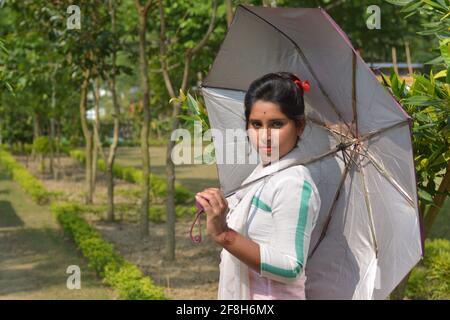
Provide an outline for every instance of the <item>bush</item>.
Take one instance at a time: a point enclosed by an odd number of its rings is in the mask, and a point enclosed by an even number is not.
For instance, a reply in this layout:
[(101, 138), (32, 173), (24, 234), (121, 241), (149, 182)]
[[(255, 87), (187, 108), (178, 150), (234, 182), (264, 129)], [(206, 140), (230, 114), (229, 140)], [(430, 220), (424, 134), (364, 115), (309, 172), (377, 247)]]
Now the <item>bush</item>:
[(88, 261), (88, 266), (93, 269), (104, 278), (104, 282), (117, 290), (121, 299), (142, 300), (161, 300), (166, 299), (162, 288), (155, 285), (149, 277), (144, 276), (140, 270), (134, 265), (128, 262), (119, 254), (114, 249), (113, 245), (104, 241), (98, 232), (93, 227), (89, 225), (81, 215), (83, 207), (77, 204), (69, 203), (63, 204), (55, 204), (51, 206), (51, 210), (63, 228), (66, 234), (70, 235), (74, 240), (77, 246)]
[(409, 279), (406, 291), (406, 297), (413, 299), (447, 300), (450, 299), (450, 241), (443, 239), (435, 239), (433, 240), (426, 240), (425, 247), (425, 257), (413, 270)]
[(36, 153), (42, 155), (46, 155), (50, 153), (51, 147), (51, 143), (50, 139), (46, 136), (40, 136), (34, 140), (33, 145), (34, 148)]
[[(165, 205), (152, 205), (149, 209), (149, 220), (155, 223), (162, 223), (166, 221), (167, 212), (166, 207)], [(177, 205), (175, 209), (177, 219), (186, 216), (194, 216), (196, 211), (196, 207), (194, 206), (189, 206)]]
[[(124, 167), (114, 163), (113, 169), (113, 173), (116, 178), (127, 181), (131, 183), (142, 184), (143, 180), (143, 174), (141, 170), (131, 167)], [(150, 174), (150, 182), (151, 196), (154, 198), (160, 198), (165, 199), (167, 196), (167, 184), (164, 178), (154, 174)], [(175, 204), (187, 204), (193, 200), (193, 193), (180, 184), (176, 182), (175, 187)], [(85, 162), (85, 155), (83, 151), (77, 150), (73, 150), (69, 152), (69, 156), (84, 164)], [(98, 167), (101, 171), (106, 171), (106, 164), (101, 158), (97, 163)]]
[(16, 161), (14, 157), (8, 152), (0, 148), (0, 161), (12, 177), (12, 179), (18, 183), (24, 191), (30, 195), (34, 201), (41, 205), (49, 203), (50, 199), (51, 193), (47, 192), (41, 182), (32, 175), (26, 168)]
[(148, 277), (142, 277), (141, 271), (134, 265), (127, 262), (120, 264), (108, 264), (105, 269), (105, 277), (104, 282), (115, 288), (119, 293), (120, 299), (135, 300), (163, 300), (167, 299), (164, 295), (163, 290), (159, 287), (154, 285), (153, 281)]

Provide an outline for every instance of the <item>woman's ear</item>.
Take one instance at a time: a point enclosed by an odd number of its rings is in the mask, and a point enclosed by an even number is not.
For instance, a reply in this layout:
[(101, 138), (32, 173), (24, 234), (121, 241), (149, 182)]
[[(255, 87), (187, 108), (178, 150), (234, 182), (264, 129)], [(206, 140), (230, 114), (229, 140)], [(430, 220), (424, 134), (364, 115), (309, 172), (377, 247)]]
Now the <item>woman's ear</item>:
[(304, 130), (306, 125), (306, 121), (305, 116), (302, 116), (298, 121), (298, 125), (296, 126), (297, 130), (297, 135), (300, 137), (302, 134)]

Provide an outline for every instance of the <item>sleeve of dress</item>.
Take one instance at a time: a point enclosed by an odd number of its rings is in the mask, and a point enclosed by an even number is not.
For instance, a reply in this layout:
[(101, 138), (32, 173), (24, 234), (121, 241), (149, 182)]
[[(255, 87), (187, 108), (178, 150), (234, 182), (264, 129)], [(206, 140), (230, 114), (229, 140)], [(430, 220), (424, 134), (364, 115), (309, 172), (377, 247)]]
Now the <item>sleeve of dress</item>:
[(274, 225), (274, 232), (271, 236), (269, 243), (260, 245), (260, 257), (261, 261), (260, 270), (261, 275), (271, 279), (285, 283), (289, 283), (294, 281), (300, 276), (306, 263), (312, 230), (315, 225), (320, 207), (320, 197), (313, 187), (313, 183), (303, 178), (292, 176), (278, 180), (275, 186), (272, 201), (272, 214)]

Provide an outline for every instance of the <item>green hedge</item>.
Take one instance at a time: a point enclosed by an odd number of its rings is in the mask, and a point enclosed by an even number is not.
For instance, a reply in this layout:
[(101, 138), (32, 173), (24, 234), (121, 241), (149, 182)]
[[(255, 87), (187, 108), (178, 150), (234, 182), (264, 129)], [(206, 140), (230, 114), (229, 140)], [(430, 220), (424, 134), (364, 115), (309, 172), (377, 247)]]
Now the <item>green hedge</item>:
[(127, 261), (119, 254), (114, 249), (113, 245), (104, 241), (98, 232), (93, 227), (89, 225), (81, 215), (83, 211), (83, 206), (71, 203), (65, 203), (61, 204), (52, 204), (51, 210), (63, 228), (66, 234), (70, 235), (83, 255), (88, 261), (88, 266), (97, 272), (100, 276), (104, 278), (104, 282), (116, 289), (121, 299), (134, 300), (162, 300), (167, 299), (162, 288), (154, 284), (150, 278), (143, 275), (141, 271), (134, 265)]
[[(152, 204), (150, 208), (149, 209), (149, 218), (152, 222), (157, 223), (162, 223), (166, 221), (167, 214), (167, 210), (165, 205), (160, 205)], [(176, 217), (179, 218), (187, 216), (194, 216), (196, 212), (196, 207), (194, 206), (186, 206), (178, 205), (180, 206), (176, 206), (175, 211), (176, 213)]]
[(411, 299), (428, 300), (450, 300), (450, 241), (445, 239), (439, 239), (429, 240), (427, 239), (425, 243), (425, 255), (423, 260), (413, 270), (409, 279), (406, 291), (406, 297)]
[(17, 182), (25, 192), (29, 194), (36, 203), (41, 204), (48, 204), (50, 200), (52, 193), (46, 191), (44, 187), (41, 182), (32, 175), (22, 164), (18, 163), (15, 159), (9, 152), (5, 150), (0, 147), (0, 163), (5, 167), (9, 174), (11, 174), (13, 180)]
[[(141, 170), (131, 167), (125, 167), (114, 163), (113, 170), (113, 175), (117, 178), (133, 183), (140, 184), (143, 182), (143, 175)], [(150, 174), (151, 192), (153, 197), (158, 198), (167, 198), (167, 184), (165, 179), (154, 174)], [(190, 201), (193, 201), (194, 196), (192, 192), (191, 192), (180, 184), (176, 182), (175, 187), (175, 204), (185, 204)], [(84, 164), (85, 162), (85, 155), (83, 151), (77, 150), (73, 150), (68, 154), (73, 158)], [(101, 159), (97, 161), (99, 170), (106, 171), (106, 166), (104, 161)]]

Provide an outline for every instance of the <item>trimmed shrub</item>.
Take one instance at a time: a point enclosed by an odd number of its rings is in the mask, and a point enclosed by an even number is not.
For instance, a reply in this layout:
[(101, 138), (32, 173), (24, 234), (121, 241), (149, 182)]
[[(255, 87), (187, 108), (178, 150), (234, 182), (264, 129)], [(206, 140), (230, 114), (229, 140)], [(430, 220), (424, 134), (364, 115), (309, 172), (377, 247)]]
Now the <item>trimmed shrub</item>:
[[(165, 205), (157, 205), (153, 204), (149, 209), (149, 220), (155, 223), (162, 223), (166, 221), (167, 212), (166, 207)], [(178, 218), (186, 216), (194, 216), (196, 211), (196, 207), (194, 206), (189, 206), (177, 205), (175, 209), (177, 219)]]
[(8, 152), (0, 148), (0, 163), (6, 168), (7, 172), (11, 175), (12, 179), (18, 183), (24, 191), (30, 195), (35, 202), (42, 205), (49, 203), (50, 199), (51, 193), (47, 192), (41, 182), (32, 175), (24, 166), (17, 162), (13, 156)]
[(167, 299), (162, 288), (155, 285), (149, 277), (143, 275), (141, 271), (134, 265), (127, 261), (119, 254), (114, 249), (113, 245), (108, 243), (102, 239), (101, 235), (91, 226), (86, 221), (81, 215), (83, 207), (77, 204), (68, 203), (62, 204), (52, 204), (51, 210), (63, 228), (64, 232), (71, 236), (79, 249), (88, 261), (88, 266), (94, 270), (102, 277), (104, 282), (117, 290), (121, 299), (140, 300), (160, 300)]

